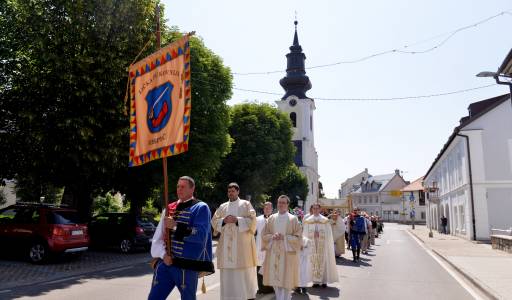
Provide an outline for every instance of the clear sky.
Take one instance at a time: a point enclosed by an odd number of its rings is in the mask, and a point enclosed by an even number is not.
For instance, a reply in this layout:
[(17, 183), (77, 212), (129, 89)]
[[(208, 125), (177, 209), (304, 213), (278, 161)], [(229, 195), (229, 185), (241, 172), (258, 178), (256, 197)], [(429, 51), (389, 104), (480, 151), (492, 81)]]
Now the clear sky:
[[(168, 25), (177, 25), (181, 31), (195, 31), (214, 52), (223, 58), (225, 64), (235, 73), (286, 70), (286, 53), (293, 40), (293, 22), (297, 11), (299, 41), (307, 57), (306, 67), (356, 59), (392, 49), (422, 51), (437, 45), (447, 38), (449, 32), (481, 21), (505, 11), (510, 12), (468, 29), (460, 31), (435, 50), (422, 54), (404, 54), (394, 53), (375, 57), (361, 62), (306, 70), (314, 87), (306, 94), (311, 98), (383, 98), (433, 94), (473, 88), (494, 83), (491, 78), (478, 78), (474, 75), (481, 71), (496, 71), (512, 46), (512, 36), (508, 29), (512, 23), (512, 2), (495, 0), (478, 1), (474, 0), (456, 1), (437, 0), (302, 1), (265, 0), (255, 1), (196, 0), (180, 1), (163, 0)], [(425, 174), (461, 117), (466, 116), (469, 103), (508, 93), (508, 86), (495, 86), (469, 92), (434, 98), (394, 101), (339, 101), (315, 100), (316, 108), (314, 119), (315, 145), (318, 153), (320, 180), (328, 197), (336, 197), (340, 183), (367, 168), (372, 175), (392, 173), (397, 168), (403, 171), (404, 179), (412, 181)], [(281, 95), (269, 95), (235, 90), (230, 105), (247, 101), (273, 103), (284, 94), (278, 80), (285, 75), (284, 71), (279, 73), (248, 76), (234, 75), (234, 86), (238, 88), (281, 93)]]

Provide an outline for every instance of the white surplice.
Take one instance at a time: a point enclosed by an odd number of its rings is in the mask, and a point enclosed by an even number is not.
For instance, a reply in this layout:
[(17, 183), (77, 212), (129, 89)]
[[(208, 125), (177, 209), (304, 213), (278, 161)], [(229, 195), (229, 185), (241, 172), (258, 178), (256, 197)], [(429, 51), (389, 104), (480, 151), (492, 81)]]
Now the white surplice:
[[(230, 300), (251, 299), (255, 297), (258, 288), (256, 270), (256, 250), (254, 236), (256, 222), (255, 212), (250, 202), (244, 200), (239, 199), (222, 204), (216, 212), (212, 220), (212, 225), (216, 231), (221, 232), (217, 252), (217, 264), (220, 271), (221, 295), (221, 300)], [(234, 224), (226, 224), (222, 225), (223, 219), (229, 215), (237, 217), (238, 225)]]

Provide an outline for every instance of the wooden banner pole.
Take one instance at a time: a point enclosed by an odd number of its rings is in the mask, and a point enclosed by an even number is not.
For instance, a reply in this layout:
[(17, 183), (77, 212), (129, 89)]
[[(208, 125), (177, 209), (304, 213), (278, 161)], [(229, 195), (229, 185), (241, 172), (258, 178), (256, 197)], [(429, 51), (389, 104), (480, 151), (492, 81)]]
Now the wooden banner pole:
[[(164, 193), (164, 206), (167, 212), (169, 202), (168, 179), (167, 161), (167, 157), (162, 157), (163, 169)], [(161, 42), (160, 19), (160, 7), (161, 6), (157, 5), (155, 10), (156, 20), (156, 47), (158, 51), (161, 47)], [(169, 230), (170, 229), (166, 228), (166, 249), (169, 256), (171, 255), (171, 242), (169, 234)], [(169, 212), (166, 213), (169, 215)]]

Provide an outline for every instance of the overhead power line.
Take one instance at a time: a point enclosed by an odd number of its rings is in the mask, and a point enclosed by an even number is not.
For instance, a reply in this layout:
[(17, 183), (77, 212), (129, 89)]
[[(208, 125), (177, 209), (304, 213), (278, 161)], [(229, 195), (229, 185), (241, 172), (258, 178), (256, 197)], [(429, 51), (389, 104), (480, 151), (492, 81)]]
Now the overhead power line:
[[(432, 37), (397, 48), (385, 51), (379, 52), (359, 58), (351, 60), (344, 60), (336, 62), (307, 67), (304, 69), (315, 69), (335, 66), (345, 64), (352, 64), (362, 62), (377, 57), (389, 54), (397, 53), (400, 54), (424, 54), (435, 50), (441, 47), (445, 44), (452, 38), (459, 33), (466, 30), (477, 27), (480, 25), (502, 16), (508, 15), (512, 15), (512, 11), (508, 10), (486, 18), (475, 23), (461, 27), (451, 31), (436, 35)], [(274, 71), (250, 72), (232, 72), (233, 75), (243, 76), (254, 75), (266, 75), (285, 72), (287, 70), (272, 70)], [(435, 45), (426, 49), (415, 51), (409, 50), (411, 47), (438, 39), (444, 36), (448, 36)]]
[[(411, 100), (415, 100), (422, 99), (439, 97), (470, 92), (473, 91), (487, 88), (498, 85), (494, 83), (492, 84), (486, 85), (470, 88), (452, 91), (435, 93), (422, 95), (417, 95), (397, 97), (377, 98), (337, 98), (315, 97), (309, 97), (315, 100), (326, 101), (390, 101)], [(242, 88), (235, 85), (231, 88), (234, 90), (269, 95), (278, 96), (282, 96), (284, 93), (251, 89)], [(192, 80), (208, 85), (211, 88), (215, 88), (219, 86), (214, 83), (208, 81), (197, 79)]]
[[(437, 93), (422, 95), (417, 95), (400, 97), (378, 98), (333, 98), (313, 97), (309, 97), (315, 100), (330, 101), (389, 101), (410, 100), (414, 100), (421, 99), (438, 97), (469, 92), (476, 90), (487, 88), (492, 86), (496, 86), (498, 84), (492, 84), (471, 88), (465, 89), (446, 92)], [(264, 91), (253, 90), (233, 87), (234, 90), (238, 90), (248, 92), (272, 95), (283, 95), (283, 93), (279, 93)]]

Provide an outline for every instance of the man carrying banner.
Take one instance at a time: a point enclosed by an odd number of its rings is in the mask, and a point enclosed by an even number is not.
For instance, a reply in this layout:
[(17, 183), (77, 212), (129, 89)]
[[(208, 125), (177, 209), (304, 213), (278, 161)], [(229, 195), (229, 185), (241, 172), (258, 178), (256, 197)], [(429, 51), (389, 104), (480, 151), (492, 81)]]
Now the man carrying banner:
[[(152, 257), (160, 259), (155, 264), (152, 286), (148, 299), (153, 300), (165, 299), (176, 286), (181, 294), (181, 300), (196, 300), (198, 278), (215, 272), (212, 260), (212, 239), (209, 220), (211, 216), (208, 206), (203, 202), (194, 198), (195, 182), (191, 177), (183, 176), (178, 180), (177, 187), (178, 200), (168, 205), (164, 211), (154, 235), (151, 250)], [(166, 249), (167, 229), (173, 229), (170, 237), (171, 247), (169, 254)]]
[(217, 266), (220, 270), (220, 279), (221, 289), (220, 298), (223, 300), (239, 300), (254, 299), (258, 288), (256, 275), (257, 257), (254, 235), (256, 230), (256, 213), (249, 201), (238, 198), (240, 187), (235, 183), (228, 184), (228, 195), (229, 201), (222, 204), (216, 211), (212, 219), (211, 223), (215, 232), (221, 232), (216, 251)]

